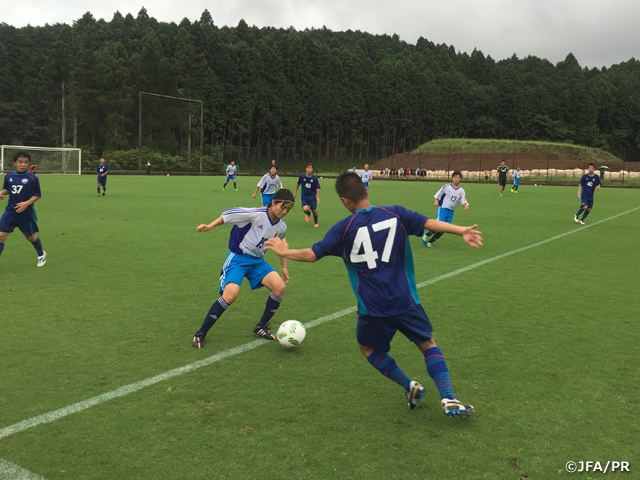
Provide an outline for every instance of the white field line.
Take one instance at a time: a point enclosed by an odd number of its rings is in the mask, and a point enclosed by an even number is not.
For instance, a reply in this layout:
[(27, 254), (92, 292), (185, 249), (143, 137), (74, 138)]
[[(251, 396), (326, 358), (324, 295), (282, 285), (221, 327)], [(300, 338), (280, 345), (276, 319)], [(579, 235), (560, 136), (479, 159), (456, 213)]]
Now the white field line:
[[(235, 355), (252, 350), (269, 342), (259, 339), (216, 354), (207, 358), (119, 388), (114, 390), (65, 407), (37, 416), (28, 419), (0, 429), (0, 440), (33, 427), (54, 421), (69, 415), (116, 398), (121, 397), (166, 380), (195, 370)], [(640, 206), (608, 218), (583, 226), (576, 225), (576, 229), (544, 240), (473, 264), (423, 282), (417, 285), (420, 288), (460, 274), (504, 258), (553, 241), (625, 215), (640, 209)], [(317, 319), (305, 324), (305, 328), (311, 328), (351, 313), (357, 312), (354, 306)]]
[(12, 463), (2, 459), (0, 459), (0, 480), (45, 480), (44, 477), (39, 476)]

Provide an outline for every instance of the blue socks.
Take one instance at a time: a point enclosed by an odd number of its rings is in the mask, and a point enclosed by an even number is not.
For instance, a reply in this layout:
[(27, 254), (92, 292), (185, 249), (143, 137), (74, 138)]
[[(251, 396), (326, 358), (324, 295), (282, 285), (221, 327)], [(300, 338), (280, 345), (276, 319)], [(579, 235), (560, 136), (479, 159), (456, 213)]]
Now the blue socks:
[(388, 354), (374, 351), (367, 359), (371, 365), (375, 368), (384, 376), (404, 387), (405, 390), (409, 390), (411, 379), (397, 366), (395, 359)]
[(4, 248), (4, 243), (2, 242), (0, 242), (0, 254), (1, 254)]
[(277, 296), (272, 292), (269, 296), (266, 303), (265, 309), (261, 318), (258, 324), (260, 327), (264, 327), (272, 318), (282, 302), (282, 298)]
[(452, 390), (448, 368), (442, 352), (438, 347), (434, 347), (427, 349), (424, 353), (424, 355), (427, 372), (434, 382), (440, 394), (441, 398), (447, 398), (451, 399), (455, 398)]
[(590, 211), (591, 210), (585, 210), (583, 214), (582, 219), (583, 220), (589, 215)]
[(36, 250), (38, 255), (38, 256), (42, 256), (44, 254), (41, 241), (39, 237), (36, 237), (36, 239), (32, 244)]
[(213, 303), (202, 325), (197, 333), (201, 333), (206, 336), (206, 335), (209, 330), (224, 312), (229, 306), (221, 296), (217, 301)]

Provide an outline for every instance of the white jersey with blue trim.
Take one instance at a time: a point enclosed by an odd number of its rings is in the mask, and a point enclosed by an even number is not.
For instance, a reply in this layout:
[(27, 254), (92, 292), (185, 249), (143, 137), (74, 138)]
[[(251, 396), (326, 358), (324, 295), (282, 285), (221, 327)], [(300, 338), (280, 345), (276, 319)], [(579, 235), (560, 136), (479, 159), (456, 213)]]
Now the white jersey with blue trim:
[(513, 174), (513, 178), (519, 178), (517, 179), (521, 178), (521, 171), (517, 169), (515, 170), (514, 170)]
[(274, 194), (276, 191), (276, 187), (283, 188), (283, 186), (280, 178), (277, 174), (273, 179), (269, 174), (265, 174), (258, 183), (257, 186), (261, 188), (261, 193), (269, 195), (270, 194)]
[(229, 250), (235, 253), (244, 254), (259, 258), (264, 257), (265, 253), (263, 246), (266, 240), (274, 237), (285, 238), (285, 234), (287, 226), (283, 219), (279, 219), (274, 223), (272, 223), (268, 213), (268, 207), (262, 207), (260, 208), (236, 208), (225, 211), (222, 215), (225, 224), (234, 224), (229, 239)]
[(450, 210), (454, 210), (458, 204), (468, 205), (465, 195), (465, 190), (461, 187), (456, 188), (451, 184), (446, 184), (438, 190), (438, 191), (434, 196), (438, 201), (440, 207)]
[(236, 166), (230, 164), (227, 166), (226, 173), (228, 176), (235, 175), (236, 170)]
[(371, 181), (373, 174), (374, 173), (370, 170), (362, 170), (359, 175), (363, 183), (368, 183)]

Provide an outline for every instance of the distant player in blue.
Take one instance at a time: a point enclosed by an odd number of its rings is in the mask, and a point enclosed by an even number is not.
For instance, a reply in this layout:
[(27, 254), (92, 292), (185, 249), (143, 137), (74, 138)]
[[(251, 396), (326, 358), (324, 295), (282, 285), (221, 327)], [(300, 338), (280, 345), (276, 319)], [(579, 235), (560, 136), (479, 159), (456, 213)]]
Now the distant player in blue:
[(197, 227), (197, 232), (205, 232), (224, 224), (233, 224), (229, 240), (229, 250), (220, 277), (220, 297), (211, 307), (202, 325), (193, 338), (193, 346), (201, 349), (208, 331), (238, 296), (243, 279), (247, 278), (253, 291), (263, 286), (271, 291), (262, 316), (254, 330), (255, 335), (268, 340), (276, 340), (269, 328), (269, 322), (280, 306), (289, 278), (286, 259), (281, 258), (282, 278), (264, 259), (264, 242), (268, 239), (276, 237), (284, 239), (287, 226), (282, 218), (289, 213), (294, 203), (293, 193), (286, 189), (281, 189), (276, 193), (269, 207), (253, 208), (236, 208), (228, 210), (210, 224), (202, 224)]
[(294, 199), (297, 195), (298, 189), (302, 186), (301, 198), (302, 208), (306, 216), (305, 221), (310, 222), (310, 215), (313, 214), (314, 222), (314, 227), (319, 227), (318, 220), (317, 204), (320, 203), (320, 183), (318, 178), (314, 173), (314, 167), (312, 164), (308, 164), (305, 170), (305, 174), (300, 174), (294, 193)]
[(269, 206), (276, 192), (276, 188), (282, 189), (283, 187), (280, 177), (277, 174), (277, 166), (273, 165), (269, 168), (269, 173), (265, 174), (258, 183), (254, 192), (252, 198), (256, 198), (258, 190), (260, 190), (262, 195), (262, 206)]
[(513, 180), (513, 187), (511, 188), (511, 192), (514, 193), (518, 193), (518, 189), (521, 177), (521, 171), (519, 165), (514, 171), (512, 174)]
[(373, 171), (369, 170), (369, 165), (365, 163), (364, 168), (360, 173), (359, 176), (365, 187), (368, 192), (373, 175)]
[(236, 169), (235, 162), (231, 161), (229, 165), (227, 166), (226, 171), (226, 179), (224, 184), (222, 188), (223, 191), (225, 191), (225, 188), (229, 181), (233, 181), (235, 191), (238, 191), (237, 186), (235, 179)]
[(105, 162), (105, 160), (102, 156), (99, 160), (99, 163), (97, 167), (97, 193), (100, 197), (100, 188), (102, 185), (102, 195), (103, 197), (106, 193), (107, 176), (109, 172), (109, 166)]
[(9, 195), (8, 203), (0, 220), (0, 255), (4, 248), (4, 243), (9, 233), (13, 232), (17, 226), (28, 241), (32, 243), (38, 255), (37, 267), (42, 267), (46, 264), (47, 254), (43, 249), (40, 238), (35, 235), (39, 230), (37, 224), (37, 217), (33, 204), (41, 198), (41, 191), (38, 177), (27, 171), (31, 158), (29, 153), (20, 151), (15, 154), (13, 159), (15, 166), (15, 171), (7, 174), (4, 179), (3, 187), (0, 193), (0, 200)]
[[(458, 204), (462, 204), (465, 210), (469, 210), (469, 205), (466, 199), (464, 188), (460, 187), (462, 176), (461, 171), (454, 171), (452, 174), (452, 183), (445, 185), (439, 189), (434, 196), (435, 201), (433, 205), (438, 207), (437, 216), (437, 220), (448, 223), (452, 223), (454, 211)], [(429, 248), (433, 248), (432, 244), (444, 234), (441, 232), (426, 231), (423, 236), (422, 243)]]
[[(600, 189), (601, 185), (601, 181), (599, 175), (595, 174), (595, 165), (591, 163), (588, 166), (588, 173), (584, 174), (581, 178), (578, 190), (578, 196), (581, 201), (581, 205), (578, 211), (574, 216), (574, 221), (583, 225), (585, 219), (589, 214), (593, 207), (595, 189), (596, 190)], [(582, 216), (580, 219), (579, 217), (582, 212)]]
[(323, 239), (308, 249), (290, 250), (286, 240), (274, 238), (264, 244), (281, 257), (298, 261), (314, 262), (328, 255), (341, 257), (345, 263), (358, 306), (358, 317), (356, 334), (360, 351), (379, 372), (404, 388), (409, 407), (415, 410), (425, 393), (424, 387), (406, 375), (389, 354), (391, 341), (398, 330), (416, 345), (422, 353), (428, 374), (433, 380), (441, 396), (441, 406), (448, 416), (468, 416), (474, 411), (473, 407), (456, 399), (451, 386), (449, 372), (442, 352), (433, 340), (431, 324), (420, 302), (415, 281), (409, 235), (421, 236), (424, 229), (460, 235), (474, 249), (482, 245), (481, 233), (474, 226), (462, 227), (434, 220), (400, 206), (377, 207), (368, 202), (366, 189), (359, 176), (353, 173), (343, 173), (336, 179), (336, 190), (343, 204), (353, 214), (332, 226)]

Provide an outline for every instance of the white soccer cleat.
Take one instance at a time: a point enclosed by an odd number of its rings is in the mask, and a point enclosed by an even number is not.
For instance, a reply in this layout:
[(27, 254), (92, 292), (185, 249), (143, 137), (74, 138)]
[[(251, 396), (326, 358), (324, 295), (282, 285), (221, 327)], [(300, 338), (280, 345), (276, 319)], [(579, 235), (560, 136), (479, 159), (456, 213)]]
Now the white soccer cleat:
[(582, 224), (580, 225), (585, 225), (585, 222), (583, 220), (579, 220), (578, 223)]
[(45, 265), (46, 263), (47, 255), (46, 251), (43, 251), (43, 255), (38, 257), (37, 267), (41, 267)]
[(449, 399), (445, 398), (441, 400), (441, 405), (444, 412), (447, 416), (452, 417), (460, 416), (461, 417), (467, 417), (474, 412), (474, 407), (470, 405), (462, 403), (457, 399)]
[(574, 215), (574, 221), (577, 223), (579, 223), (578, 216), (576, 215)]
[(405, 396), (407, 400), (410, 409), (416, 409), (424, 396), (426, 392), (425, 388), (422, 385), (415, 381), (411, 381), (410, 384), (409, 390), (405, 392)]

